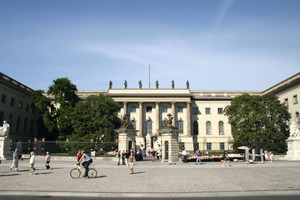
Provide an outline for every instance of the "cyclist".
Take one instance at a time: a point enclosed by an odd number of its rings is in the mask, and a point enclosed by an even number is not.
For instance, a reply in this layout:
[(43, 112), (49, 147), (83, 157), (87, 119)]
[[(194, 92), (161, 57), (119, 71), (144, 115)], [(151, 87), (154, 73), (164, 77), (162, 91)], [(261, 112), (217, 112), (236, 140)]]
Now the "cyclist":
[(81, 164), (85, 167), (85, 175), (82, 177), (88, 177), (88, 169), (90, 168), (88, 168), (91, 162), (91, 159), (87, 154), (86, 155), (82, 149), (81, 154), (82, 156), (81, 157), (77, 164), (79, 165), (83, 159), (84, 157), (85, 161)]

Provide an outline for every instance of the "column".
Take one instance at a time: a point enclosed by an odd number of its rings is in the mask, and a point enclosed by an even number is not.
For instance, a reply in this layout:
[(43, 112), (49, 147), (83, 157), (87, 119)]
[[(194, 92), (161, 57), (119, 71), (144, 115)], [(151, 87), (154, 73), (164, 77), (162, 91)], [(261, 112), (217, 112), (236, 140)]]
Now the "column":
[(186, 105), (187, 103), (186, 115), (187, 129), (187, 136), (191, 136), (191, 102), (187, 102)]
[(175, 114), (175, 106), (176, 102), (171, 102), (171, 114), (173, 118), (172, 126), (175, 126), (176, 117)]
[(158, 135), (158, 132), (160, 128), (160, 105), (159, 107), (160, 103), (158, 102), (154, 103), (156, 104), (156, 114), (155, 118), (156, 128), (156, 135)]
[(123, 101), (124, 108), (123, 106), (124, 110), (124, 115), (128, 114), (127, 113), (127, 109), (128, 111), (127, 107), (128, 103), (126, 100), (124, 103)]
[(138, 117), (139, 129), (138, 136), (142, 137), (143, 135), (143, 102), (139, 102), (139, 113)]

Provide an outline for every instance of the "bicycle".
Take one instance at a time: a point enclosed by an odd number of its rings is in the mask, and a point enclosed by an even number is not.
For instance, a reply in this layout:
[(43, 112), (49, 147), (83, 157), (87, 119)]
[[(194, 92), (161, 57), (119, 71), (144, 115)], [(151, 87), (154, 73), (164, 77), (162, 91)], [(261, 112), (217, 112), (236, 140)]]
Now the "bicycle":
[[(85, 172), (82, 165), (78, 165), (77, 167), (72, 169), (70, 172), (70, 176), (74, 179), (78, 179), (80, 177), (81, 173), (85, 174)], [(97, 171), (93, 168), (89, 168), (88, 175), (89, 178), (93, 178), (97, 177)]]

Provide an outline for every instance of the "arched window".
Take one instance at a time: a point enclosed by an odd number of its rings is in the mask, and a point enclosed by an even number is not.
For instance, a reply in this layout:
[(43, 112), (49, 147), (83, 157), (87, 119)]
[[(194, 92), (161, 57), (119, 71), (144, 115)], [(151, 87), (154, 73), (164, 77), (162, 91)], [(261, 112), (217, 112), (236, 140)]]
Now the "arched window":
[(208, 121), (206, 123), (206, 133), (207, 135), (211, 135), (211, 123), (212, 122)]
[(148, 133), (152, 134), (152, 121), (151, 120), (147, 120), (146, 123), (146, 135)]
[(198, 123), (199, 122), (195, 121), (193, 123), (193, 135), (198, 135)]
[(220, 121), (219, 124), (219, 135), (224, 135), (224, 125), (223, 121)]
[(21, 117), (19, 116), (17, 116), (17, 121), (16, 132), (19, 132), (20, 124), (21, 121)]

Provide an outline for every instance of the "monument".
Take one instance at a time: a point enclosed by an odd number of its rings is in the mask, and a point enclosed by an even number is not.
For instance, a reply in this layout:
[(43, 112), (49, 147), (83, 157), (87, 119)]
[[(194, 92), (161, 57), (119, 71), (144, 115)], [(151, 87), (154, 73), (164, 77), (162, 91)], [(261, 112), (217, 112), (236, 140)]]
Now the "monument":
[(178, 162), (179, 160), (179, 148), (178, 135), (179, 131), (178, 128), (172, 126), (172, 124), (173, 118), (171, 114), (168, 114), (168, 119), (166, 119), (163, 127), (160, 131), (161, 135), (162, 149), (162, 162), (170, 162), (168, 163)]
[(292, 122), (292, 124), (290, 126), (290, 135), (288, 139), (287, 140), (288, 150), (287, 154), (284, 158), (284, 159), (291, 160), (300, 160), (300, 140), (299, 127), (294, 123), (296, 122)]
[(125, 114), (122, 120), (122, 127), (115, 132), (118, 132), (118, 150), (122, 152), (132, 150), (135, 155), (136, 147), (136, 138), (135, 140), (137, 130), (136, 132), (135, 128), (132, 125), (128, 114)]
[(10, 143), (9, 134), (10, 128), (9, 124), (4, 121), (2, 127), (0, 127), (0, 153), (1, 159), (5, 160), (9, 159), (13, 159), (12, 158), (10, 150)]

